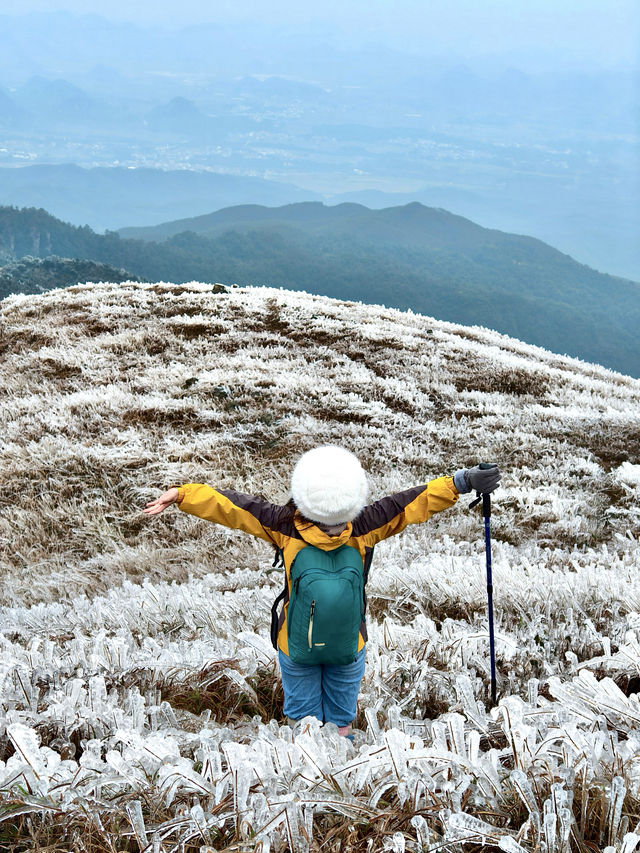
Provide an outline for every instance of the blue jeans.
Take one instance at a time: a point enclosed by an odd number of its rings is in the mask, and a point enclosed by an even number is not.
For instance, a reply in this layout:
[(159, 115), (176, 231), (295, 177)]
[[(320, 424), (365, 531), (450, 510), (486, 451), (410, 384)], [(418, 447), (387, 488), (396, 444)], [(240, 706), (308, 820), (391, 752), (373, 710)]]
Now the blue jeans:
[(279, 651), (280, 666), (285, 699), (284, 704), (284, 714), (292, 720), (297, 720), (307, 716), (314, 716), (323, 722), (331, 722), (340, 727), (348, 726), (355, 717), (357, 701), (365, 665), (365, 647), (357, 655), (354, 662), (344, 665), (319, 665), (311, 666), (294, 663), (283, 652)]

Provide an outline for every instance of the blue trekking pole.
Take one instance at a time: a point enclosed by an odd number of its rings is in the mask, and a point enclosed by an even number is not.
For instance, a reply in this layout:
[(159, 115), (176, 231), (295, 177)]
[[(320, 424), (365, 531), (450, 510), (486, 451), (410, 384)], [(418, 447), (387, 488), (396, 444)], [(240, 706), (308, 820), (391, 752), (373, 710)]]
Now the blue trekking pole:
[[(493, 596), (491, 542), (490, 524), (491, 510), (491, 502), (490, 493), (478, 493), (476, 498), (470, 505), (471, 509), (482, 500), (482, 510), (484, 522), (484, 528), (486, 559), (487, 591), (488, 599), (488, 613), (490, 657), (491, 700), (493, 707), (497, 701), (497, 692), (494, 631)], [(482, 469), (488, 469), (495, 466), (486, 463), (482, 463), (478, 466)]]

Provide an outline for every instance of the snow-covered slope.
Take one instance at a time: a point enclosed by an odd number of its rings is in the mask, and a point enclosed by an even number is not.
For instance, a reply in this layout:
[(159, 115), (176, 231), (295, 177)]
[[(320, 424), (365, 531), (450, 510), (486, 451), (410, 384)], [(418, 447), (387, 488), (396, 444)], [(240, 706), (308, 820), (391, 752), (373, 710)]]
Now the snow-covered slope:
[[(462, 836), (560, 850), (563, 835), (617, 845), (636, 824), (621, 816), (639, 807), (637, 763), (627, 759), (640, 745), (640, 704), (601, 676), (611, 674), (628, 693), (634, 688), (640, 647), (640, 595), (637, 583), (640, 525), (640, 381), (529, 346), (484, 329), (457, 326), (406, 313), (281, 290), (161, 284), (84, 285), (0, 303), (2, 449), (0, 454), (2, 573), (0, 723), (5, 728), (0, 783), (8, 799), (25, 805), (24, 789), (45, 797), (32, 806), (65, 833), (84, 808), (101, 815), (106, 838), (117, 816), (140, 843), (205, 845), (262, 839), (263, 848), (305, 850), (305, 831), (316, 837), (343, 819), (336, 836), (355, 851), (387, 842), (394, 851)], [(486, 593), (481, 519), (464, 498), (449, 512), (378, 547), (368, 589), (370, 640), (355, 752), (326, 729), (297, 735), (268, 719), (278, 715), (274, 654), (267, 641), (268, 609), (282, 582), (265, 544), (173, 512), (148, 520), (139, 509), (172, 482), (207, 482), (286, 501), (290, 466), (301, 452), (321, 442), (343, 443), (359, 455), (370, 475), (373, 498), (483, 460), (500, 462), (505, 478), (493, 501), (494, 575), (499, 688), (503, 710), (487, 713)], [(493, 831), (468, 818), (494, 811)], [(373, 826), (391, 808), (398, 821)], [(601, 786), (600, 800), (589, 803), (587, 790)]]

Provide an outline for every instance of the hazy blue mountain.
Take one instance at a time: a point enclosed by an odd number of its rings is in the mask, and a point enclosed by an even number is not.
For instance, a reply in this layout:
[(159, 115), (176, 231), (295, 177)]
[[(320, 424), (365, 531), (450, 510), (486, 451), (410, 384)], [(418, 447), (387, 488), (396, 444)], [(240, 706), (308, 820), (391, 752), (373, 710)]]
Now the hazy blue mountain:
[(116, 167), (87, 169), (72, 165), (38, 165), (15, 168), (0, 168), (0, 204), (22, 207), (43, 207), (59, 218), (77, 225), (90, 224), (95, 230), (116, 229), (124, 224), (139, 225), (162, 222), (180, 216), (191, 216), (197, 213), (252, 202), (273, 206), (314, 198), (314, 194), (301, 190), (293, 185), (257, 178), (191, 170), (129, 169)]
[[(147, 205), (132, 219), (128, 199), (103, 209), (101, 204), (57, 208), (44, 187), (34, 187), (31, 197), (1, 195), (0, 204), (39, 204), (70, 221), (99, 229), (155, 223), (203, 213), (218, 207), (252, 202), (276, 205), (295, 200), (353, 201), (383, 207), (415, 201), (448, 209), (494, 228), (536, 236), (594, 267), (632, 278), (640, 278), (638, 132), (640, 89), (632, 71), (621, 63), (599, 68), (593, 63), (571, 64), (556, 47), (556, 62), (532, 65), (524, 55), (473, 57), (471, 43), (452, 53), (432, 41), (405, 47), (374, 44), (354, 31), (348, 44), (343, 33), (298, 21), (220, 22), (198, 26), (164, 26), (160, 14), (143, 25), (111, 22), (98, 15), (46, 13), (0, 16), (0, 83), (11, 97), (35, 75), (57, 85), (62, 79), (94, 101), (55, 91), (34, 114), (27, 128), (1, 119), (3, 132), (0, 165), (15, 166), (26, 162), (184, 169), (273, 178), (310, 188), (313, 192), (298, 196), (228, 195), (215, 204), (159, 210)], [(393, 195), (375, 197), (384, 188)]]
[(61, 222), (43, 211), (0, 208), (0, 251), (7, 258), (29, 255), (84, 258), (126, 269), (147, 279), (181, 282), (195, 280), (233, 284), (265, 284), (413, 310), (444, 320), (486, 326), (558, 352), (565, 352), (636, 376), (640, 375), (640, 283), (605, 275), (579, 263), (538, 240), (483, 228), (461, 217), (417, 204), (375, 211), (351, 203), (329, 208), (313, 202), (273, 209), (250, 205), (187, 221), (201, 231), (183, 230), (185, 222), (157, 231), (158, 242), (147, 239), (126, 239), (113, 232), (98, 236), (89, 227), (77, 228)]
[(106, 118), (105, 109), (97, 100), (91, 97), (79, 87), (63, 79), (52, 80), (37, 76), (32, 78), (14, 93), (14, 99), (18, 105), (35, 116), (40, 121), (45, 117), (61, 122), (66, 121), (83, 122)]
[(166, 131), (179, 134), (192, 133), (199, 134), (214, 130), (215, 126), (213, 121), (199, 110), (193, 101), (183, 97), (175, 97), (167, 103), (153, 108), (147, 115), (146, 122), (149, 128), (155, 131)]
[(253, 230), (265, 225), (293, 227), (312, 232), (317, 232), (337, 226), (342, 227), (347, 221), (360, 216), (368, 210), (362, 205), (345, 203), (330, 207), (318, 202), (303, 202), (277, 207), (267, 207), (256, 204), (236, 206), (200, 216), (148, 227), (133, 227), (118, 229), (121, 237), (158, 241), (186, 232), (192, 232), (199, 235), (211, 237), (228, 230)]
[(53, 11), (14, 16), (0, 15), (0, 30), (3, 34), (2, 49), (0, 53), (0, 73), (14, 75), (17, 67), (27, 74), (66, 74), (80, 67), (89, 68), (97, 62), (103, 61), (131, 66), (137, 62), (144, 66), (157, 46), (149, 40), (154, 28), (143, 28), (127, 23), (119, 23), (94, 15), (75, 15), (69, 12)]

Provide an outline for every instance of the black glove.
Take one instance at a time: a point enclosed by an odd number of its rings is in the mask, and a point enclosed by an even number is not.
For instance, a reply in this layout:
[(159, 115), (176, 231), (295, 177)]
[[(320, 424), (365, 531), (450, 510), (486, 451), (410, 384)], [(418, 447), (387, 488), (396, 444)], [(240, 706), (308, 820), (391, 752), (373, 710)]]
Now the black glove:
[(501, 474), (498, 465), (490, 463), (484, 463), (481, 465), (475, 466), (469, 469), (460, 469), (455, 473), (453, 478), (455, 486), (459, 493), (463, 494), (475, 491), (484, 494), (488, 494), (494, 491), (499, 485), (501, 478)]

